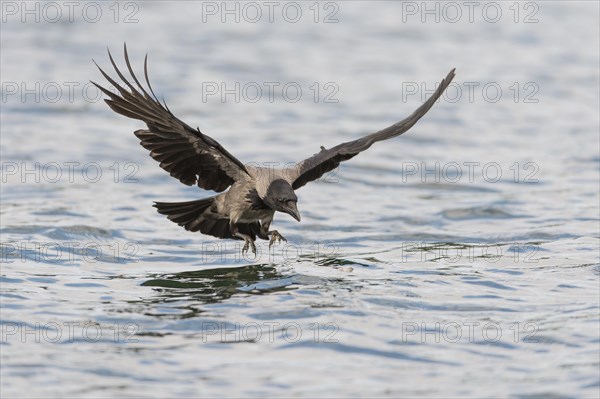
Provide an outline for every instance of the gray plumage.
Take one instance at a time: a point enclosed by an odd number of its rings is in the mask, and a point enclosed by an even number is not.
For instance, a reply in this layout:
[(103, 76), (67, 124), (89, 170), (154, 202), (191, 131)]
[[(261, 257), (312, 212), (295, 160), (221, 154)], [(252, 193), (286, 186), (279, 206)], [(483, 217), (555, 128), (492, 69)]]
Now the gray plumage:
[(146, 57), (144, 63), (144, 73), (147, 89), (140, 83), (133, 72), (125, 45), (124, 50), (125, 63), (134, 83), (129, 82), (116, 65), (109, 50), (109, 58), (115, 71), (126, 87), (120, 84), (107, 74), (96, 64), (101, 73), (119, 93), (114, 93), (92, 81), (108, 97), (105, 101), (112, 110), (125, 116), (143, 121), (148, 128), (134, 132), (143, 147), (150, 151), (150, 156), (160, 163), (161, 167), (184, 184), (221, 193), (212, 197), (193, 201), (174, 203), (154, 202), (158, 212), (188, 230), (222, 238), (241, 239), (245, 241), (244, 252), (250, 247), (256, 254), (255, 241), (257, 237), (263, 239), (270, 239), (270, 246), (276, 240), (286, 240), (275, 230), (269, 230), (275, 211), (286, 213), (300, 221), (295, 190), (333, 170), (342, 162), (352, 158), (376, 142), (398, 136), (410, 129), (421, 117), (425, 115), (446, 89), (454, 77), (454, 69), (443, 79), (434, 94), (411, 115), (405, 119), (384, 129), (356, 140), (344, 143), (328, 149), (321, 147), (321, 151), (293, 167), (281, 170), (246, 166), (210, 137), (191, 127), (174, 116), (165, 103), (158, 100), (149, 82)]

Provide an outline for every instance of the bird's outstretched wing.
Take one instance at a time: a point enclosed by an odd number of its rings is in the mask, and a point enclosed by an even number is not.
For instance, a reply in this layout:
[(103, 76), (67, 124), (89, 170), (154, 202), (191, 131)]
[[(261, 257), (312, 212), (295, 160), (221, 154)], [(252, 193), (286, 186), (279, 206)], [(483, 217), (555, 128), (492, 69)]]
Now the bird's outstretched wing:
[(356, 140), (340, 144), (330, 149), (326, 149), (322, 146), (320, 152), (309, 158), (301, 162), (294, 167), (287, 171), (289, 180), (292, 185), (293, 189), (297, 189), (309, 182), (318, 179), (324, 174), (338, 167), (341, 162), (352, 158), (361, 152), (369, 148), (373, 143), (395, 137), (402, 134), (411, 128), (419, 119), (425, 115), (446, 89), (454, 77), (455, 69), (452, 69), (448, 74), (441, 82), (434, 94), (411, 115), (405, 119), (384, 129)]
[(133, 133), (141, 140), (141, 145), (149, 151), (152, 158), (159, 162), (161, 167), (183, 183), (190, 186), (195, 184), (204, 189), (220, 192), (224, 190), (240, 177), (248, 172), (243, 164), (212, 138), (191, 127), (173, 115), (166, 105), (159, 102), (149, 82), (146, 56), (144, 64), (144, 72), (146, 83), (152, 96), (147, 92), (134, 75), (125, 45), (124, 55), (128, 70), (134, 83), (128, 81), (115, 64), (112, 55), (108, 52), (110, 60), (118, 76), (129, 89), (129, 91), (109, 76), (96, 64), (102, 74), (119, 93), (115, 93), (93, 82), (91, 82), (109, 97), (105, 101), (113, 111), (125, 116), (143, 121), (147, 126), (148, 130), (138, 130)]

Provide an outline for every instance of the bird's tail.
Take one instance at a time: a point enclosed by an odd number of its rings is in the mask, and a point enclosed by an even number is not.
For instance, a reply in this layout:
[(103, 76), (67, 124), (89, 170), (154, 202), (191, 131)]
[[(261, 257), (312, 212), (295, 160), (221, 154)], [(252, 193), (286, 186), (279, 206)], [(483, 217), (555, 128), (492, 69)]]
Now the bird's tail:
[[(183, 227), (189, 231), (195, 232), (199, 231), (203, 234), (210, 235), (218, 238), (241, 239), (239, 236), (233, 236), (230, 227), (230, 218), (220, 215), (217, 209), (213, 205), (218, 196), (202, 199), (193, 201), (173, 203), (159, 202), (155, 202), (153, 206), (157, 209), (159, 213), (165, 215), (172, 221)], [(261, 225), (259, 221), (248, 223), (237, 223), (236, 226), (239, 232), (248, 235), (254, 240), (258, 236), (264, 239), (269, 238), (260, 235)]]
[[(211, 214), (209, 209), (213, 204), (216, 197), (210, 197), (205, 199), (183, 202), (172, 203), (162, 202), (154, 202), (154, 206), (160, 214), (166, 215), (168, 219), (183, 227), (189, 231), (200, 231), (205, 234), (208, 234), (223, 238), (230, 235), (228, 227), (229, 219), (215, 219)], [(219, 226), (214, 225), (219, 223)], [(218, 232), (212, 230), (219, 230)]]

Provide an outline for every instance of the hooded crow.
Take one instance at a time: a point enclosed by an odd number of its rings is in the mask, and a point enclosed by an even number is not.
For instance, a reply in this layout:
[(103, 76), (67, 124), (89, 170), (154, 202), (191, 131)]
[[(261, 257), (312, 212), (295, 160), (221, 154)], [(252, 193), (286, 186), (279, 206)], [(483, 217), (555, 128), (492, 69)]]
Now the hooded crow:
[(118, 68), (109, 50), (109, 59), (122, 84), (113, 79), (96, 64), (101, 73), (117, 91), (113, 92), (95, 83), (91, 82), (110, 98), (104, 100), (112, 110), (127, 117), (140, 120), (146, 124), (147, 128), (135, 131), (140, 143), (160, 165), (169, 174), (188, 186), (196, 185), (202, 189), (216, 191), (219, 195), (192, 201), (171, 203), (165, 202), (154, 202), (158, 212), (187, 230), (225, 239), (244, 239), (243, 254), (250, 248), (256, 254), (255, 241), (257, 237), (269, 241), (269, 247), (276, 241), (287, 240), (276, 230), (269, 230), (276, 211), (287, 213), (299, 222), (301, 217), (297, 207), (296, 190), (337, 167), (342, 162), (350, 159), (369, 148), (373, 143), (398, 136), (410, 129), (419, 119), (425, 115), (446, 89), (455, 76), (453, 68), (447, 75), (430, 98), (405, 119), (386, 128), (353, 141), (343, 143), (329, 149), (322, 147), (319, 152), (290, 168), (276, 169), (245, 165), (212, 138), (184, 123), (171, 112), (164, 101), (161, 105), (149, 82), (146, 56), (144, 63), (145, 88), (136, 77), (130, 63), (126, 46), (124, 46), (124, 58), (132, 81), (128, 80)]

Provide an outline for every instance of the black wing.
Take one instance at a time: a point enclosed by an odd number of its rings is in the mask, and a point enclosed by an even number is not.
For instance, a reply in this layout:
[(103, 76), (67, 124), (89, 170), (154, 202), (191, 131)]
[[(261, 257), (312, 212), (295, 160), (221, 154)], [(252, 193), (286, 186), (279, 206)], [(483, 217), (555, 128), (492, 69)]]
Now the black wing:
[(338, 167), (341, 162), (352, 158), (361, 152), (369, 148), (373, 143), (391, 138), (400, 135), (410, 129), (419, 119), (425, 115), (446, 89), (454, 77), (455, 69), (452, 69), (448, 74), (441, 82), (434, 94), (411, 115), (405, 119), (395, 124), (384, 129), (353, 141), (340, 144), (330, 149), (322, 148), (320, 152), (298, 164), (297, 166), (289, 171), (290, 179), (293, 188), (297, 189), (309, 182), (318, 179), (324, 174)]
[(133, 73), (125, 45), (124, 55), (128, 70), (137, 88), (125, 78), (116, 65), (109, 50), (109, 58), (118, 76), (128, 87), (129, 91), (110, 77), (96, 64), (101, 73), (116, 89), (119, 94), (114, 93), (94, 82), (91, 82), (109, 97), (105, 101), (113, 111), (125, 116), (145, 122), (148, 129), (133, 132), (141, 141), (141, 145), (149, 151), (152, 158), (159, 162), (161, 167), (183, 183), (190, 186), (195, 184), (204, 189), (220, 192), (224, 190), (242, 175), (248, 173), (244, 165), (212, 138), (191, 127), (174, 116), (165, 104), (161, 105), (154, 93), (149, 82), (147, 67), (147, 55), (144, 64), (144, 73), (146, 82), (152, 96), (143, 87)]

